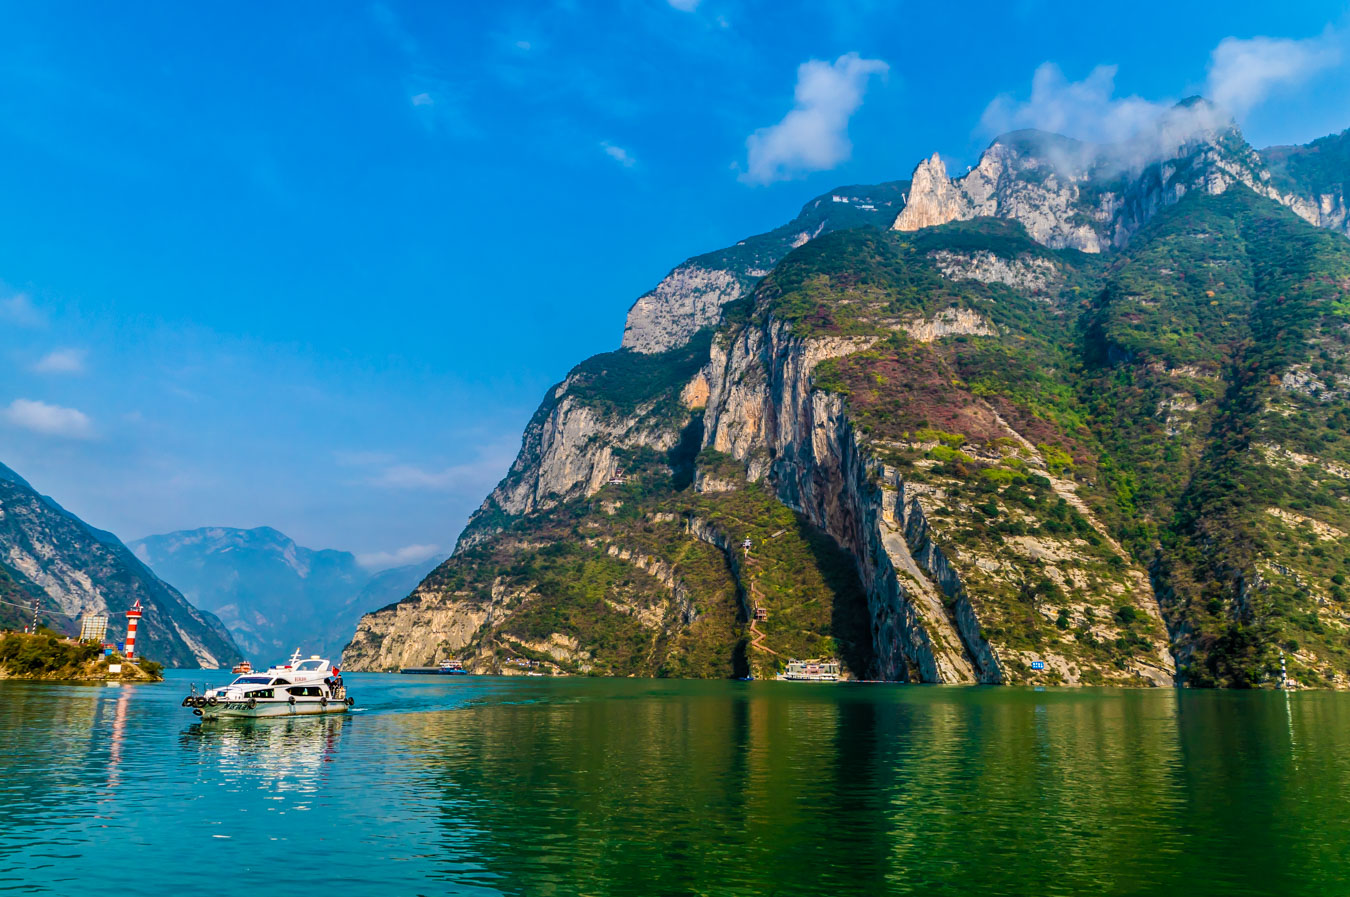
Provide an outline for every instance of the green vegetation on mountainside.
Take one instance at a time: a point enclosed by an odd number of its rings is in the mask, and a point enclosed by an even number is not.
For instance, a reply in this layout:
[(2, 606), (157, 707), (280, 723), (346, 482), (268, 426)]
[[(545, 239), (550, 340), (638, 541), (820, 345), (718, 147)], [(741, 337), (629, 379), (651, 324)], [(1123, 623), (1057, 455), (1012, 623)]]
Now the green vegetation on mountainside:
[[(745, 484), (743, 467), (705, 452), (698, 465), (737, 482), (732, 492), (700, 493), (693, 489), (683, 453), (697, 448), (697, 440), (688, 440), (665, 457), (648, 450), (623, 452), (626, 482), (607, 486), (591, 497), (508, 521), (501, 533), (456, 555), (427, 579), (428, 589), (495, 603), (494, 621), (476, 633), (468, 651), (489, 653), (498, 665), (514, 658), (551, 664), (568, 673), (689, 677), (765, 676), (775, 674), (790, 657), (840, 656), (855, 676), (867, 676), (872, 662), (865, 598), (851, 559), (826, 536), (776, 500), (761, 484)], [(768, 653), (751, 647), (748, 622), (754, 602), (766, 606), (771, 616), (759, 624)], [(746, 559), (739, 545), (745, 537), (756, 545)]]
[[(897, 466), (908, 480), (937, 487), (939, 540), (957, 562), (987, 635), (997, 646), (1034, 646), (1073, 633), (1077, 655), (1097, 641), (1123, 663), (1139, 623), (1123, 607), (1139, 605), (1142, 564), (1151, 569), (1188, 683), (1242, 686), (1267, 682), (1278, 668), (1278, 649), (1288, 652), (1292, 674), (1310, 684), (1348, 681), (1347, 603), (1350, 454), (1350, 302), (1350, 245), (1241, 187), (1218, 197), (1192, 196), (1157, 216), (1120, 256), (1104, 260), (1019, 246), (1015, 227), (987, 222), (931, 229), (918, 235), (836, 234), (790, 255), (759, 290), (755, 314), (787, 319), (798, 334), (874, 337), (871, 348), (817, 366), (816, 386), (847, 396), (849, 412), (875, 455)], [(931, 263), (934, 250), (958, 247), (1014, 260), (1035, 252), (1056, 262), (1063, 279), (1049, 302), (1001, 284), (948, 279)], [(1030, 558), (1008, 542), (1043, 532), (1051, 503), (1027, 513), (1021, 494), (1044, 474), (1069, 482), (1107, 531), (1099, 533), (1072, 508), (1059, 519), (1081, 543), (1060, 558)], [(954, 307), (979, 315), (981, 332), (949, 333), (924, 342), (913, 327)], [(1103, 639), (1102, 610), (1125, 631)], [(1132, 557), (1119, 556), (1107, 538), (1120, 541)], [(1043, 582), (1040, 567), (1065, 580)]]
[(1280, 189), (1313, 197), (1329, 194), (1347, 196), (1347, 176), (1350, 172), (1350, 129), (1337, 134), (1329, 135), (1302, 146), (1274, 146), (1261, 151), (1261, 156), (1270, 169), (1273, 181)]

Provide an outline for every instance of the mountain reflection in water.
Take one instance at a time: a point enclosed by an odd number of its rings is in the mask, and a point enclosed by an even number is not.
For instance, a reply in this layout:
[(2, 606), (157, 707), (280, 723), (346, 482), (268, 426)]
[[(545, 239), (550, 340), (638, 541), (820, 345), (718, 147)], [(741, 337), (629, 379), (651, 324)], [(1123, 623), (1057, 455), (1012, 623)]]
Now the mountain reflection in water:
[[(754, 683), (353, 676), (358, 712), (342, 717), (201, 724), (178, 705), (189, 677), (163, 684), (101, 688), (0, 681), (0, 881), (22, 894), (123, 887), (127, 852), (146, 858), (133, 864), (134, 892), (280, 894), (322, 885), (378, 894), (905, 894), (1350, 894), (1350, 696), (1330, 693), (1225, 693), (1182, 691), (1075, 691)], [(208, 851), (218, 875), (177, 859)]]

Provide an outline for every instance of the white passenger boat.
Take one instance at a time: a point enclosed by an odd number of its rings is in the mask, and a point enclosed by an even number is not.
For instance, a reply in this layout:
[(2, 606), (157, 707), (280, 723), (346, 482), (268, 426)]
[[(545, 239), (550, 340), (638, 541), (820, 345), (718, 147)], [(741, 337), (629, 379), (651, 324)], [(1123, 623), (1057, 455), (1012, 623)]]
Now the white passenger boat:
[(206, 690), (201, 694), (193, 693), (183, 699), (182, 706), (192, 708), (194, 714), (205, 720), (221, 718), (271, 718), (346, 712), (355, 702), (347, 694), (339, 669), (317, 654), (302, 660), (298, 648), (287, 664), (269, 668), (266, 672), (242, 674), (225, 686)]
[(788, 663), (785, 671), (776, 678), (783, 680), (798, 681), (838, 681), (840, 677), (840, 665), (838, 661), (833, 659), (825, 660), (816, 659), (803, 661), (792, 659)]

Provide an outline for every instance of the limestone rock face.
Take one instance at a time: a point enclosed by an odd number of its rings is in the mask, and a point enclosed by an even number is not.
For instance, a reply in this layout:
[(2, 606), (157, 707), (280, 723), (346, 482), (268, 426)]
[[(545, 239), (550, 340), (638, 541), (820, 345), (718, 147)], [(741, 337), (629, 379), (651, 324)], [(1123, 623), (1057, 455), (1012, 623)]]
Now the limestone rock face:
[(969, 196), (948, 178), (946, 168), (938, 154), (934, 153), (930, 158), (919, 163), (912, 176), (910, 192), (905, 206), (895, 220), (893, 228), (900, 231), (913, 231), (973, 217)]
[(1054, 263), (1048, 259), (1026, 256), (1013, 259), (1006, 259), (986, 250), (964, 253), (947, 250), (940, 250), (929, 255), (943, 275), (953, 280), (974, 280), (986, 283), (999, 283), (1034, 294), (1046, 293), (1057, 280), (1057, 269)]
[(996, 329), (977, 313), (969, 309), (952, 307), (941, 311), (929, 319), (917, 319), (905, 323), (902, 328), (913, 338), (921, 342), (929, 342), (951, 336), (968, 335), (996, 335)]
[(643, 353), (659, 353), (686, 344), (700, 329), (720, 322), (723, 305), (743, 297), (789, 252), (828, 232), (862, 226), (886, 227), (903, 202), (905, 182), (893, 182), (874, 186), (842, 188), (809, 201), (792, 221), (765, 233), (746, 238), (729, 247), (689, 259), (669, 273), (654, 289), (638, 298), (628, 313), (621, 347)]
[(731, 270), (704, 267), (694, 263), (687, 263), (673, 270), (655, 289), (639, 298), (629, 311), (621, 347), (645, 353), (661, 352), (685, 343), (699, 330), (720, 320), (721, 307), (743, 295), (746, 288), (744, 280)]
[(390, 671), (407, 666), (430, 664), (429, 658), (455, 657), (487, 617), (491, 609), (478, 602), (424, 593), (420, 587), (414, 598), (362, 616), (351, 642), (343, 652), (343, 666), (351, 670)]
[(616, 451), (645, 447), (665, 451), (675, 442), (678, 434), (646, 418), (652, 407), (647, 404), (626, 415), (610, 415), (569, 395), (566, 381), (555, 389), (556, 402), (546, 415), (536, 415), (524, 434), (522, 448), (507, 475), (474, 514), (458, 544), (457, 551), (475, 544), (492, 531), (480, 525), (491, 511), (515, 516), (549, 508), (574, 497), (592, 495), (621, 471)]
[(967, 175), (951, 181), (937, 154), (920, 162), (914, 172), (909, 201), (891, 226), (901, 232), (979, 217), (995, 217), (1019, 221), (1036, 241), (1052, 249), (1070, 248), (1092, 253), (1119, 248), (1161, 209), (1196, 191), (1217, 196), (1237, 183), (1284, 205), (1313, 225), (1350, 233), (1344, 194), (1283, 189), (1276, 185), (1262, 155), (1245, 143), (1231, 123), (1215, 124), (1186, 131), (1163, 149), (1141, 156), (1139, 148), (1127, 145), (1096, 148), (1037, 132), (1018, 132), (995, 139)]
[[(1009, 663), (1021, 669), (1034, 660), (1042, 660), (1069, 685), (1079, 682), (1084, 670), (1052, 652), (1028, 652), (991, 644), (983, 635), (978, 609), (966, 586), (967, 574), (1001, 570), (1001, 560), (975, 554), (955, 561), (942, 546), (929, 520), (934, 511), (953, 512), (939, 488), (912, 482), (874, 456), (847, 416), (844, 398), (812, 388), (811, 372), (822, 361), (862, 351), (872, 345), (868, 339), (797, 337), (786, 324), (770, 320), (763, 326), (751, 325), (714, 345), (709, 405), (705, 413), (705, 445), (744, 461), (752, 479), (766, 478), (780, 499), (826, 531), (855, 558), (868, 599), (875, 657), (881, 677), (904, 681), (959, 683), (1010, 681)], [(1134, 659), (1127, 669), (1105, 675), (1160, 685), (1170, 684), (1175, 672), (1159, 610), (1143, 571), (1130, 569), (1131, 588), (1120, 596), (1153, 621), (1149, 653)], [(1066, 547), (1035, 541), (1026, 548), (1071, 569), (1075, 559)], [(1036, 448), (992, 412), (1007, 440), (1020, 446), (1036, 469), (1045, 470)], [(1111, 538), (1068, 483), (1055, 482), (1061, 496), (1090, 518), (1102, 539)]]

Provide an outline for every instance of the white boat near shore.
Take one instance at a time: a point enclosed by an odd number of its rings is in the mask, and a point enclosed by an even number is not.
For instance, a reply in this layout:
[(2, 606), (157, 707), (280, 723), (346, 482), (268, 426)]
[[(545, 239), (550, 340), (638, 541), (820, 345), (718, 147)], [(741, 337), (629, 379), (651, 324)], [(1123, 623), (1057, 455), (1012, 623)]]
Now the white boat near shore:
[(777, 678), (781, 680), (796, 681), (824, 681), (833, 682), (840, 680), (840, 665), (838, 661), (831, 659), (827, 660), (815, 659), (802, 661), (794, 659), (789, 661), (785, 670)]
[(347, 693), (341, 677), (341, 671), (328, 660), (316, 654), (302, 660), (298, 648), (287, 664), (271, 667), (265, 672), (242, 674), (226, 686), (206, 690), (201, 694), (192, 693), (183, 699), (182, 706), (192, 708), (194, 714), (205, 720), (224, 718), (273, 718), (346, 712), (355, 702)]

